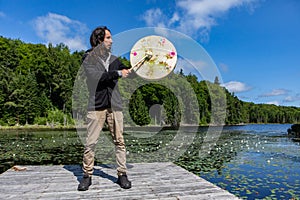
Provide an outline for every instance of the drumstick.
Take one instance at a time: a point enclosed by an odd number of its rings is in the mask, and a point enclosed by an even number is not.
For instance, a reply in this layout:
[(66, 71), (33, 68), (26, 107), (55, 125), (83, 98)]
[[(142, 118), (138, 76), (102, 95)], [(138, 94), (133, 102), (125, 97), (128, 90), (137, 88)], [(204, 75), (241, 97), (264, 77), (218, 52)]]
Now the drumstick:
[(135, 71), (137, 71), (142, 65), (145, 61), (151, 59), (152, 55), (153, 55), (152, 51), (148, 50), (144, 53), (147, 54), (138, 62), (130, 69), (129, 68), (130, 73), (134, 68), (136, 68)]

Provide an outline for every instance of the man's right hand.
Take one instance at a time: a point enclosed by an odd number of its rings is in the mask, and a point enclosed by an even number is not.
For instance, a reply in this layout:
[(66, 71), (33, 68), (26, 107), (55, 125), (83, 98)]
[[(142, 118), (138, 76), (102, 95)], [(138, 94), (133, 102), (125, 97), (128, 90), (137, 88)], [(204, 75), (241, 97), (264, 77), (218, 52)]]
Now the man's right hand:
[(130, 70), (126, 69), (124, 69), (120, 72), (122, 72), (122, 77), (124, 78), (128, 77), (129, 73), (130, 75)]

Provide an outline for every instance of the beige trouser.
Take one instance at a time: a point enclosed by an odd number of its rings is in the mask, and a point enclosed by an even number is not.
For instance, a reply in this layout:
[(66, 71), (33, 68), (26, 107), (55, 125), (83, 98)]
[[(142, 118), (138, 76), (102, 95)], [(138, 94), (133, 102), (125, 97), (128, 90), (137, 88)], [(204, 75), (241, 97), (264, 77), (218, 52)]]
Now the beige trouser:
[(126, 173), (127, 168), (126, 167), (126, 150), (123, 135), (123, 113), (120, 111), (112, 111), (112, 109), (106, 109), (98, 111), (89, 111), (87, 114), (88, 123), (87, 128), (87, 134), (86, 141), (83, 158), (83, 170), (85, 174), (93, 175), (94, 162), (95, 152), (96, 145), (98, 141), (100, 133), (103, 127), (105, 122), (107, 122), (113, 140), (115, 145), (115, 149), (117, 166), (117, 170), (118, 174)]

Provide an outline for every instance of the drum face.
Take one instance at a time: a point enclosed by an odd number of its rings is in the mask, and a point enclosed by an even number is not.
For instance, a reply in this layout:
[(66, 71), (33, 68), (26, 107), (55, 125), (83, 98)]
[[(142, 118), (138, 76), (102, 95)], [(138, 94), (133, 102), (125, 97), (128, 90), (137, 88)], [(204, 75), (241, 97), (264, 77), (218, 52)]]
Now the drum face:
[[(160, 79), (165, 77), (173, 71), (176, 65), (177, 59), (177, 54), (176, 50), (174, 46), (170, 41), (163, 37), (154, 35), (153, 35), (142, 38), (136, 42), (132, 49), (130, 53), (130, 62), (132, 67), (136, 74), (145, 79), (154, 80)], [(143, 64), (138, 67), (134, 67), (139, 63), (141, 63), (141, 60)], [(151, 56), (147, 56), (150, 52)]]

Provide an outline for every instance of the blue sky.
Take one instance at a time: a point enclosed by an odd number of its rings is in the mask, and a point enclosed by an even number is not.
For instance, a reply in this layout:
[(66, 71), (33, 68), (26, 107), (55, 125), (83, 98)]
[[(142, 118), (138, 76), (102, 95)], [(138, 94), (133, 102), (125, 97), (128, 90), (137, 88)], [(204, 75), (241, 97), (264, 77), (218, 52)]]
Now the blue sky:
[(0, 35), (12, 39), (19, 39), (25, 42), (46, 44), (50, 42), (54, 44), (65, 43), (72, 50), (84, 50), (89, 48), (89, 34), (96, 26), (106, 25), (111, 29), (113, 36), (123, 32), (137, 28), (150, 27), (158, 27), (170, 29), (185, 34), (200, 44), (210, 56), (219, 71), (222, 84), (242, 100), (257, 103), (269, 103), (279, 105), (300, 107), (300, 0), (163, 0), (105, 0), (32, 0), (28, 1), (20, 0), (0, 0)]

